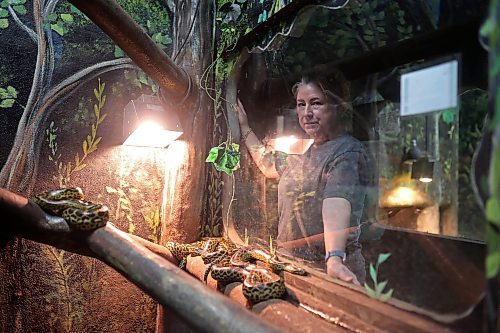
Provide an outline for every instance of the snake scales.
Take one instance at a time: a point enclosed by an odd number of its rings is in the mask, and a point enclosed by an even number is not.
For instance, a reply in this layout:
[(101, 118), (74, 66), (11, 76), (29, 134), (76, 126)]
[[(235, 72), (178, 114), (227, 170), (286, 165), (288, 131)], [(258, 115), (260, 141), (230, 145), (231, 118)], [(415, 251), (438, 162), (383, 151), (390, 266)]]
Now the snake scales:
[(209, 273), (216, 280), (222, 283), (242, 282), (242, 290), (244, 295), (252, 304), (274, 298), (283, 298), (286, 294), (286, 289), (283, 278), (279, 275), (283, 271), (287, 271), (294, 274), (303, 275), (307, 274), (304, 270), (289, 263), (279, 261), (265, 250), (252, 246), (237, 247), (233, 242), (226, 238), (212, 237), (214, 238), (204, 238), (199, 241), (193, 243), (185, 244), (173, 242), (167, 242), (166, 246), (172, 254), (179, 262), (179, 267), (184, 268), (187, 260), (187, 256), (200, 256), (208, 267), (205, 273), (204, 280), (206, 280)]
[(50, 214), (63, 217), (71, 227), (85, 231), (89, 231), (97, 229), (106, 225), (109, 217), (108, 208), (100, 204), (84, 201), (84, 196), (82, 190), (76, 186), (72, 188), (64, 188), (40, 193), (34, 196), (33, 201), (38, 205), (46, 212)]

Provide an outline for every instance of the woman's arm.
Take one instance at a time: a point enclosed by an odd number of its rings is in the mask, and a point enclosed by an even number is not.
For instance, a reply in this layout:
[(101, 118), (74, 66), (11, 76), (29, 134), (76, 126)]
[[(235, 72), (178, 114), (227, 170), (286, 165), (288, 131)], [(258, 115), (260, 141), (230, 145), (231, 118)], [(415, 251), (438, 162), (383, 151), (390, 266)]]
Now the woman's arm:
[[(351, 205), (349, 201), (343, 198), (327, 198), (323, 200), (322, 213), (324, 228), (324, 235), (325, 249), (326, 253), (336, 250), (345, 251), (346, 243), (350, 230)], [(359, 285), (360, 284), (355, 275), (345, 266), (340, 257), (332, 256), (326, 262), (327, 274), (336, 278)]]
[(238, 98), (236, 107), (238, 114), (238, 116), (242, 138), (252, 157), (252, 158), (266, 178), (279, 178), (279, 175), (275, 167), (275, 162), (274, 158), (268, 158), (272, 156), (267, 152), (265, 147), (260, 141), (249, 126), (248, 122), (248, 118), (245, 110), (240, 100)]

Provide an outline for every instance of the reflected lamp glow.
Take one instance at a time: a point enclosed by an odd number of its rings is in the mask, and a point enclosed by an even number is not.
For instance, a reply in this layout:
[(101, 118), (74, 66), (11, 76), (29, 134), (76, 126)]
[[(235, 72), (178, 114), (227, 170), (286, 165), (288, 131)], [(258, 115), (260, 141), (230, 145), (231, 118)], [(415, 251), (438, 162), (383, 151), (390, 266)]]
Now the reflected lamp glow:
[(310, 147), (313, 142), (302, 129), (299, 124), (295, 113), (295, 109), (286, 109), (284, 114), (276, 116), (276, 131), (273, 138), (270, 139), (268, 143), (274, 148), (274, 150), (283, 152), (287, 154), (302, 154)]
[(380, 199), (380, 207), (386, 208), (403, 207), (408, 207), (412, 206), (419, 207), (427, 205), (428, 199), (425, 193), (418, 189), (411, 180), (409, 174), (395, 176), (391, 181), (391, 185), (383, 194)]
[(124, 109), (123, 126), (124, 145), (135, 146), (164, 148), (179, 137), (183, 132), (178, 118), (175, 112), (169, 111), (163, 106), (158, 96), (142, 95), (140, 97), (128, 103)]

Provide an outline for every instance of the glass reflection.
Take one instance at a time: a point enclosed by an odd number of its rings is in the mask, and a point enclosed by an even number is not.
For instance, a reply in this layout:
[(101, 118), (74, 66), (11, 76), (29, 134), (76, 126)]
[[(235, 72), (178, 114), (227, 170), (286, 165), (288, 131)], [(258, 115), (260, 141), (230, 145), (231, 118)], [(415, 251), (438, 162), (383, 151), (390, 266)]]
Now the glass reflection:
[[(388, 289), (394, 289), (393, 297), (434, 312), (460, 315), (468, 312), (482, 297), (484, 246), (483, 239), (484, 217), (474, 197), (471, 181), (471, 160), (480, 137), (486, 110), (486, 54), (477, 43), (477, 24), (457, 25), (454, 19), (479, 18), (486, 2), (468, 8), (466, 0), (449, 9), (444, 3), (426, 14), (401, 1), (361, 1), (336, 9), (322, 7), (308, 8), (287, 23), (291, 38), (272, 38), (277, 34), (269, 34), (251, 51), (245, 64), (239, 69), (238, 94), (233, 96), (239, 107), (239, 123), (242, 135), (242, 168), (236, 179), (237, 189), (232, 227), (242, 237), (247, 234), (252, 242), (268, 245), (270, 239), (277, 240), (279, 255), (293, 259), (341, 280), (372, 284), (371, 278), (365, 274), (381, 253), (392, 253), (379, 271), (379, 281), (388, 281)], [(401, 76), (410, 71), (447, 61), (451, 53), (459, 63), (458, 107), (405, 116), (401, 114)], [(277, 147), (275, 117), (292, 108), (302, 130), (315, 142), (301, 151), (291, 151)], [(338, 84), (340, 71), (346, 78), (347, 92), (316, 81), (310, 87), (305, 80), (293, 89), (305, 74)], [(411, 163), (405, 163), (405, 154), (415, 141), (422, 154)], [(459, 36), (461, 45), (440, 49), (445, 41)], [(412, 43), (422, 38), (431, 45), (425, 50)], [(449, 33), (437, 37), (433, 33), (452, 26)], [(342, 252), (348, 252), (345, 263)]]

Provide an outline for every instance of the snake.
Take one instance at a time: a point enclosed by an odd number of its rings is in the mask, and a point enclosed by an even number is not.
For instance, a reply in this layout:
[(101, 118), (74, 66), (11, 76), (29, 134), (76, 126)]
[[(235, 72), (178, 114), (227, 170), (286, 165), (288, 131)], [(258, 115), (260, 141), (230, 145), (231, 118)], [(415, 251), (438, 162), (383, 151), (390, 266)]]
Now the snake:
[(90, 202), (84, 200), (84, 195), (82, 189), (78, 187), (72, 187), (68, 188), (62, 188), (39, 193), (34, 196), (33, 201), (46, 212), (53, 215), (59, 216), (65, 219), (70, 226), (82, 231), (91, 231), (99, 228), (105, 226), (109, 218), (108, 208), (103, 205)]
[(284, 281), (280, 273), (284, 271), (299, 275), (307, 275), (306, 271), (290, 263), (280, 261), (268, 252), (255, 246), (238, 246), (226, 237), (208, 237), (196, 242), (186, 244), (168, 241), (165, 245), (179, 262), (179, 267), (184, 268), (188, 256), (200, 256), (208, 266), (204, 276), (205, 282), (209, 272), (213, 279), (224, 284), (241, 281), (243, 296), (253, 304), (275, 298), (284, 298), (287, 292)]

